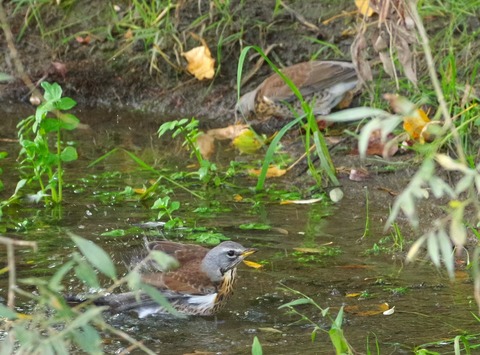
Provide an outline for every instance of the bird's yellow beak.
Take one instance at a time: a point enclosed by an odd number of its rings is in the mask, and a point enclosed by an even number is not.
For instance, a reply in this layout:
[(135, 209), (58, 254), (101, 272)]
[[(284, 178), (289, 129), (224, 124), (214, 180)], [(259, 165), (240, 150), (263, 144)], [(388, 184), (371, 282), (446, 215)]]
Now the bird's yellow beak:
[(257, 252), (258, 250), (259, 249), (251, 248), (246, 250), (241, 254), (243, 258), (245, 258)]

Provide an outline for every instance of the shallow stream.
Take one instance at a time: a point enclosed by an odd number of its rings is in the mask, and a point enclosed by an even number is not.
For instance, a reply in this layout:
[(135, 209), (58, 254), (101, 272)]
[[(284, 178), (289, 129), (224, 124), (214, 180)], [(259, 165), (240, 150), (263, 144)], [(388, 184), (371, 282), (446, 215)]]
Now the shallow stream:
[[(404, 265), (402, 253), (369, 253), (373, 246), (390, 233), (383, 231), (390, 200), (376, 200), (375, 180), (357, 184), (345, 180), (345, 197), (339, 204), (283, 205), (268, 198), (256, 200), (251, 189), (256, 180), (244, 175), (231, 180), (229, 185), (205, 190), (200, 184), (197, 188), (208, 195), (208, 200), (201, 200), (184, 191), (175, 188), (174, 198), (181, 202), (180, 216), (193, 226), (214, 230), (246, 246), (260, 249), (251, 259), (266, 264), (258, 270), (241, 265), (236, 293), (225, 308), (215, 317), (191, 317), (186, 320), (153, 316), (138, 320), (134, 314), (106, 315), (108, 321), (136, 338), (159, 354), (213, 353), (248, 354), (254, 337), (258, 337), (266, 354), (333, 354), (334, 350), (326, 332), (319, 332), (315, 341), (311, 341), (312, 325), (278, 307), (300, 297), (284, 287), (298, 291), (312, 298), (335, 317), (341, 306), (345, 309), (343, 329), (350, 344), (360, 353), (366, 353), (368, 342), (373, 352), (377, 340), (382, 354), (410, 354), (415, 346), (478, 331), (478, 323), (471, 314), (478, 310), (473, 298), (472, 284), (465, 272), (459, 272), (454, 283), (428, 263)], [(88, 164), (114, 148), (123, 147), (159, 169), (188, 170), (189, 158), (180, 141), (160, 140), (155, 133), (161, 123), (161, 118), (132, 113), (103, 111), (77, 111), (77, 116), (91, 128), (73, 132), (65, 139), (75, 142), (81, 160), (67, 165), (65, 199), (60, 221), (54, 218), (37, 205), (24, 203), (20, 211), (14, 211), (16, 220), (27, 219), (35, 221), (35, 228), (4, 236), (37, 241), (39, 248), (37, 254), (25, 248), (17, 253), (18, 277), (49, 276), (66, 261), (75, 247), (66, 233), (71, 232), (94, 241), (107, 250), (122, 269), (133, 249), (142, 247), (145, 238), (151, 239), (152, 231), (148, 229), (121, 237), (101, 237), (101, 233), (117, 229), (126, 230), (138, 224), (154, 220), (157, 213), (136, 198), (116, 199), (126, 186), (139, 188), (158, 178), (151, 173), (139, 172), (138, 167), (126, 154), (118, 153), (88, 169)], [(19, 176), (13, 165), (19, 144), (10, 142), (1, 144), (10, 154), (1, 177), (5, 185), (4, 198), (13, 190)], [(16, 138), (15, 126), (18, 119), (32, 113), (29, 107), (10, 107), (11, 112), (2, 112), (2, 138)], [(297, 308), (327, 332), (331, 325), (312, 305), (304, 305)], [(238, 155), (224, 143), (216, 158), (221, 169), (225, 169), (230, 160), (250, 158)], [(106, 342), (106, 352), (113, 353), (126, 346), (119, 339), (109, 338)], [(245, 230), (238, 227), (248, 223), (269, 224), (270, 230)], [(154, 230), (162, 238), (186, 239), (189, 235)], [(395, 306), (395, 313), (387, 317), (378, 309), (386, 301), (390, 307)], [(72, 278), (67, 286), (69, 291), (81, 293), (83, 287)], [(295, 190), (295, 182), (288, 175), (277, 184)], [(0, 276), (0, 295), (6, 297), (7, 274)], [(428, 348), (443, 353), (452, 353), (453, 344)], [(395, 175), (397, 189), (406, 184), (409, 176)], [(193, 212), (196, 207), (213, 207), (217, 210), (206, 213)], [(367, 217), (370, 222), (368, 235), (363, 238)], [(17, 304), (28, 312), (30, 304), (22, 304), (20, 299)], [(5, 258), (5, 250), (0, 247), (0, 258)], [(240, 195), (245, 198), (239, 202), (235, 195)]]

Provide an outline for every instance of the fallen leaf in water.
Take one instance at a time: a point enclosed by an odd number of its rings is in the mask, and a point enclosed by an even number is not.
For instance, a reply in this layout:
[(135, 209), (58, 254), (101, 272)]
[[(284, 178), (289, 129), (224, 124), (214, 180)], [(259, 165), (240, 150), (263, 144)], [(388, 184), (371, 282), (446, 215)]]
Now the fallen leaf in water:
[(276, 227), (272, 227), (271, 230), (280, 233), (278, 234), (287, 235), (289, 234), (288, 230), (284, 229), (285, 228)]
[(277, 333), (281, 333), (283, 332), (279, 330), (271, 327), (261, 327), (257, 329), (263, 332)]
[(247, 260), (243, 260), (243, 263), (249, 267), (253, 268), (258, 269), (263, 267), (264, 266), (260, 264), (252, 261)]
[(236, 125), (232, 125), (222, 128), (211, 129), (206, 132), (208, 135), (218, 140), (225, 140), (229, 139), (232, 140), (234, 139), (246, 131), (249, 130), (249, 125), (238, 124)]
[[(360, 306), (356, 305), (352, 306), (345, 306), (344, 309), (346, 313), (349, 313), (354, 314), (357, 316), (372, 316), (382, 314), (385, 312), (388, 312), (390, 306), (386, 303), (381, 303), (383, 304), (370, 306), (373, 309), (367, 309), (363, 310)], [(368, 307), (368, 305), (365, 305), (364, 308)]]
[(395, 306), (393, 306), (393, 307), (383, 312), (383, 315), (388, 316), (393, 314), (395, 310)]
[(212, 58), (211, 53), (204, 39), (196, 37), (202, 42), (202, 45), (194, 48), (182, 54), (186, 59), (188, 63), (186, 70), (193, 75), (199, 80), (208, 79), (212, 79), (214, 75), (215, 70), (214, 69), (215, 60)]
[(243, 200), (243, 197), (241, 195), (237, 194), (235, 194), (233, 198), (233, 199), (235, 202), (239, 202)]
[(322, 198), (317, 198), (313, 199), (297, 200), (284, 200), (280, 202), (281, 205), (290, 204), (311, 204), (322, 201), (324, 199)]
[(345, 297), (350, 298), (355, 298), (360, 296), (361, 295), (363, 294), (358, 292), (356, 293), (347, 293), (345, 296)]
[[(319, 248), (309, 248), (297, 247), (299, 248), (294, 248), (292, 249), (301, 253), (310, 254), (321, 254), (325, 252), (325, 249)], [(324, 244), (324, 246), (334, 244), (332, 242)]]
[(208, 159), (212, 155), (215, 150), (215, 141), (214, 137), (213, 137), (207, 133), (206, 133), (198, 135), (197, 138), (197, 146), (203, 158)]
[(398, 196), (399, 194), (399, 192), (397, 191), (395, 191), (385, 187), (378, 187), (377, 189), (381, 191), (385, 191), (386, 192), (392, 196)]
[[(286, 172), (288, 170), (284, 169), (281, 169), (277, 166), (269, 166), (268, 171), (267, 169), (266, 177), (278, 177), (283, 176)], [(248, 172), (251, 175), (255, 176), (259, 176), (261, 172), (261, 169), (249, 169)]]
[[(248, 154), (252, 154), (259, 150), (264, 144), (260, 137), (251, 130), (242, 130), (237, 137), (233, 139), (233, 144), (240, 152)], [(276, 176), (281, 176), (280, 174)]]

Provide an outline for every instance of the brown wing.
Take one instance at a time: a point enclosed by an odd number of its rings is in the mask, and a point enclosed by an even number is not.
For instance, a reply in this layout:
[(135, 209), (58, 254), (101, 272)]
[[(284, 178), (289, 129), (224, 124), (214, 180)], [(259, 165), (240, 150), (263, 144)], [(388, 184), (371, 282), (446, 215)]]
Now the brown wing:
[[(355, 69), (351, 63), (335, 61), (315, 61), (300, 63), (286, 68), (281, 71), (290, 79), (303, 95), (308, 95), (314, 92), (332, 87), (335, 83), (353, 81), (357, 79)], [(292, 91), (278, 74), (274, 74), (266, 79), (260, 86), (256, 97), (261, 97), (265, 96), (272, 100), (276, 101), (287, 100), (293, 96)]]
[(152, 242), (147, 245), (147, 250), (154, 250), (161, 251), (175, 258), (179, 262), (180, 266), (187, 264), (198, 259), (202, 260), (205, 256), (209, 250), (201, 246), (196, 245), (192, 244), (184, 244), (168, 241), (155, 241), (157, 242)]
[(173, 270), (166, 272), (153, 272), (142, 274), (142, 281), (163, 290), (172, 290), (179, 293), (198, 294), (215, 291), (215, 287), (207, 276), (201, 270), (201, 263), (206, 254), (209, 250), (200, 246), (188, 244), (183, 244), (167, 241), (161, 241), (157, 242), (153, 242), (148, 245), (148, 250), (157, 250), (162, 251), (176, 258), (179, 263), (179, 267)]

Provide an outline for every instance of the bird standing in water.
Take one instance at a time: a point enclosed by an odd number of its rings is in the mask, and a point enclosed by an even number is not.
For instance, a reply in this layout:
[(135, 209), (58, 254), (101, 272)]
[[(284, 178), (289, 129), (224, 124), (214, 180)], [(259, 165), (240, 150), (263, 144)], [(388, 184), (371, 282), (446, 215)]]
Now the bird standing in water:
[[(337, 105), (341, 102), (347, 92), (351, 91), (358, 85), (358, 78), (353, 64), (348, 62), (334, 61), (312, 61), (299, 63), (281, 70), (284, 75), (290, 79), (299, 90), (305, 100), (314, 103), (313, 111), (315, 115), (326, 115)], [(242, 96), (236, 106), (236, 114), (249, 119), (256, 119), (260, 121), (265, 121), (273, 117), (282, 119), (295, 117), (291, 110), (301, 110), (301, 106), (296, 97), (290, 88), (279, 75), (275, 73), (267, 78), (255, 89)]]
[[(210, 250), (201, 246), (167, 241), (157, 241), (148, 244), (147, 249), (161, 251), (175, 258), (178, 262), (178, 268), (172, 269), (164, 269), (159, 265), (152, 261), (147, 269), (141, 271), (141, 281), (145, 284), (153, 286), (159, 290), (176, 310), (187, 315), (195, 315), (208, 316), (214, 314), (223, 307), (228, 299), (232, 295), (236, 277), (236, 270), (238, 265), (248, 256), (256, 252), (256, 249), (244, 247), (238, 243), (230, 241), (223, 242)], [(167, 310), (145, 294), (138, 294), (134, 292), (116, 294), (109, 294), (94, 300), (95, 305), (107, 305), (112, 313), (119, 313), (132, 310), (137, 311), (140, 318), (156, 313), (167, 313)], [(69, 298), (70, 302), (75, 301)]]

